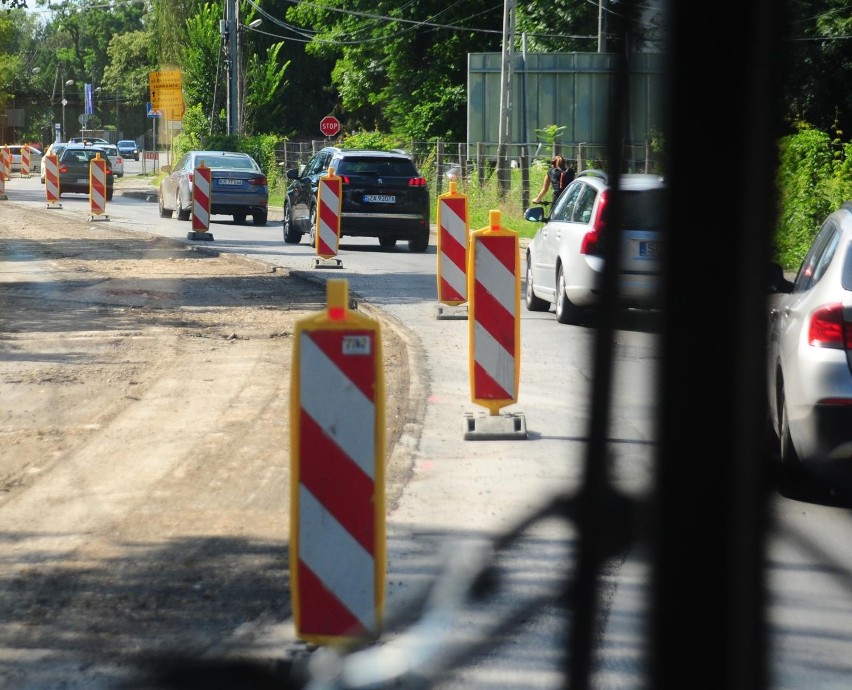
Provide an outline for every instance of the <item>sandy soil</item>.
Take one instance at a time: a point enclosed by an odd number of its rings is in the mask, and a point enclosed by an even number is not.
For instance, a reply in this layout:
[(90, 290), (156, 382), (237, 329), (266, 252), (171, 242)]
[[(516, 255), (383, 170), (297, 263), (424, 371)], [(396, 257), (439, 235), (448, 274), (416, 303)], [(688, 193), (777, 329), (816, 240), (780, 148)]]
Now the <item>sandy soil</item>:
[[(289, 525), (289, 379), (294, 323), (325, 306), (325, 289), (261, 264), (143, 234), (112, 229), (107, 223), (68, 221), (49, 210), (30, 212), (7, 204), (0, 208), (0, 520), (4, 548), (0, 574), (0, 688), (102, 688), (148, 655), (177, 652), (199, 655), (261, 621), (285, 621), (290, 617), (287, 552)], [(398, 438), (417, 426), (417, 405), (409, 399), (409, 355), (404, 328), (381, 319), (386, 377), (386, 416), (389, 442), (388, 509), (395, 503), (410, 471), (410, 458), (399, 450)]]

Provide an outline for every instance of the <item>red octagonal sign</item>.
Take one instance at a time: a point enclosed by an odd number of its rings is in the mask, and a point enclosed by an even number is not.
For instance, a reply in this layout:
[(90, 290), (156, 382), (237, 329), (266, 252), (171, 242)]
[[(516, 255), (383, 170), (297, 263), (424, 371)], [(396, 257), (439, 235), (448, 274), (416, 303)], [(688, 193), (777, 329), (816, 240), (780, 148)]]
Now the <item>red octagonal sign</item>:
[(325, 116), (320, 123), (320, 129), (323, 134), (328, 137), (332, 137), (337, 135), (341, 129), (341, 125), (338, 119), (333, 116)]

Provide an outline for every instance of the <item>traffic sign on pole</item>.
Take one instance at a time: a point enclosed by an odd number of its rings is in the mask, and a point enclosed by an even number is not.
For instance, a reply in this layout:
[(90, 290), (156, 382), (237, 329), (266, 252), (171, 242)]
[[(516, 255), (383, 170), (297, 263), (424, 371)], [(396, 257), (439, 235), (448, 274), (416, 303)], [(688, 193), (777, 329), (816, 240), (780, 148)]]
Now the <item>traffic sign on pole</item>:
[(330, 116), (323, 117), (320, 123), (320, 131), (327, 137), (334, 137), (340, 132), (341, 124), (336, 117), (329, 115)]
[(348, 308), (347, 280), (327, 281), (328, 309), (298, 322), (295, 328), (290, 407), (291, 508), (290, 557), (291, 597), (296, 634), (300, 639), (319, 644), (337, 641), (364, 641), (377, 635), (381, 627), (384, 603), (386, 556), (384, 473), (385, 459), (384, 383), (382, 373), (382, 352), (379, 322)]

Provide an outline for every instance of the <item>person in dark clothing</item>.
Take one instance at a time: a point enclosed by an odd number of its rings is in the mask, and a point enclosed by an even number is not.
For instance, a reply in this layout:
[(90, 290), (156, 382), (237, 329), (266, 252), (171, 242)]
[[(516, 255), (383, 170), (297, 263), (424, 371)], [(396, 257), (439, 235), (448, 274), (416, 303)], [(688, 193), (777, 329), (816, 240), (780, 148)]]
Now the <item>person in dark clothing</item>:
[(552, 189), (552, 202), (555, 204), (561, 192), (574, 178), (575, 174), (573, 168), (569, 167), (567, 161), (560, 155), (556, 155), (550, 162), (551, 166), (545, 176), (541, 190), (537, 196), (533, 199), (533, 203), (537, 204), (541, 202), (548, 189)]

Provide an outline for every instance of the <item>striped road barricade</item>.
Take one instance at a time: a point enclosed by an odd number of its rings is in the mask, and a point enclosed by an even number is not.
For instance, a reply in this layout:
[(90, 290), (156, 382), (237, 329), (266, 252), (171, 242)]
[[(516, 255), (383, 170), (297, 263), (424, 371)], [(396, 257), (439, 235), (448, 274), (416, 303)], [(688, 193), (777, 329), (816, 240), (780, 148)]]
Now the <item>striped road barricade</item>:
[(5, 182), (9, 180), (11, 176), (12, 158), (11, 150), (7, 144), (0, 149), (0, 173), (4, 178)]
[(456, 191), (456, 181), (451, 179), (449, 192), (439, 195), (437, 202), (437, 283), (438, 303), (436, 313), (437, 319), (458, 318), (466, 319), (468, 315), (467, 303), (467, 269), (469, 238), (469, 201), (467, 196)]
[(192, 229), (187, 235), (187, 239), (194, 240), (213, 241), (213, 235), (209, 231), (211, 204), (212, 170), (201, 160), (194, 171), (192, 179), (192, 210), (191, 215)]
[(43, 158), (42, 164), (44, 168), (46, 207), (50, 209), (61, 209), (59, 176), (58, 155), (50, 153)]
[(520, 271), (519, 236), (513, 231), (500, 226), (500, 211), (491, 210), (489, 227), (473, 232), (470, 239), (468, 271), (469, 329), (469, 370), (472, 401), (488, 409), (488, 414), (466, 414), (464, 421), (464, 438), (468, 440), (527, 439), (526, 422), (523, 414), (500, 414), (501, 409), (517, 402), (520, 367)]
[(348, 308), (346, 279), (327, 280), (328, 309), (295, 324), (290, 408), (291, 474), (290, 566), (291, 598), (297, 638), (313, 644), (356, 643), (375, 639), (380, 634), (385, 598), (386, 544), (384, 476), (385, 431), (384, 386), (379, 322)]
[(320, 178), (318, 183), (316, 225), (314, 234), (315, 238), (316, 257), (313, 261), (313, 268), (342, 268), (342, 262), (338, 256), (340, 233), (342, 193), (342, 178), (336, 175), (333, 168), (329, 168), (327, 175)]
[(105, 213), (107, 190), (107, 159), (102, 157), (98, 152), (95, 157), (90, 162), (90, 195), (90, 212), (89, 221), (100, 220), (109, 221), (109, 216)]
[(21, 157), (19, 175), (22, 178), (30, 178), (31, 156), (31, 150), (29, 145), (24, 145), (21, 150)]

